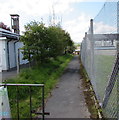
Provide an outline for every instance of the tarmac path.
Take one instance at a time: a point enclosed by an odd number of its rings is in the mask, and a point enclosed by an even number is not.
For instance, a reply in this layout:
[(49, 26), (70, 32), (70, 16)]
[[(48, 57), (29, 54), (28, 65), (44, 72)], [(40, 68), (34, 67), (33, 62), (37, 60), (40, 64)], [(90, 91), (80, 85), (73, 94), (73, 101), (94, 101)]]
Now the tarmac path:
[(79, 71), (79, 61), (78, 56), (74, 56), (74, 57), (64, 72), (64, 73), (61, 77), (58, 84), (57, 84), (56, 88), (52, 91), (51, 96), (48, 100), (46, 104), (45, 110), (46, 112), (50, 112), (50, 115), (45, 117), (48, 118), (90, 118), (90, 113), (88, 111), (88, 107), (86, 106), (85, 99), (83, 92), (83, 88), (82, 88), (80, 76)]

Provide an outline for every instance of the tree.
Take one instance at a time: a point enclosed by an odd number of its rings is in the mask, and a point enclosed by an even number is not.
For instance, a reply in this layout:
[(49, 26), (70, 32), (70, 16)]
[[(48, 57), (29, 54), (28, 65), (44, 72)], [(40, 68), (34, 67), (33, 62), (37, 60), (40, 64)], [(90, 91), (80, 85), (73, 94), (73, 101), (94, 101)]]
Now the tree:
[(45, 27), (43, 23), (41, 23), (33, 21), (33, 22), (30, 23), (25, 26), (25, 30), (26, 30), (24, 34), (21, 38), (21, 40), (24, 44), (23, 51), (24, 49), (23, 55), (24, 53), (24, 59), (28, 59), (30, 61), (34, 61), (38, 62), (43, 60), (41, 59), (44, 59), (44, 54), (46, 54), (46, 50), (45, 46), (46, 47), (44, 43), (44, 41), (47, 41), (47, 36), (46, 32), (47, 28)]
[[(72, 46), (73, 44), (72, 39), (71, 41), (70, 35), (61, 28), (57, 26), (44, 27), (46, 26), (44, 24), (39, 22), (34, 21), (32, 22), (31, 22), (25, 26), (25, 30), (27, 30), (23, 33), (25, 34), (21, 37), (21, 41), (24, 43), (24, 47), (21, 49), (23, 49), (24, 59), (28, 59), (30, 61), (36, 61), (36, 63), (43, 62), (52, 57), (52, 58), (56, 58), (57, 56), (62, 55), (67, 48)], [(69, 49), (68, 50), (69, 52)]]

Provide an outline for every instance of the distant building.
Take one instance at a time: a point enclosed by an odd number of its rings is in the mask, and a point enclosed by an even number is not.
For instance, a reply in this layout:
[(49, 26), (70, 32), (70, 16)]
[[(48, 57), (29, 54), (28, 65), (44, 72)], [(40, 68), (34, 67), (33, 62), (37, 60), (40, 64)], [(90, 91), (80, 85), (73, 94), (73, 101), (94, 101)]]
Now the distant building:
[(74, 54), (77, 54), (77, 56), (80, 52), (80, 46), (79, 46), (75, 49)]

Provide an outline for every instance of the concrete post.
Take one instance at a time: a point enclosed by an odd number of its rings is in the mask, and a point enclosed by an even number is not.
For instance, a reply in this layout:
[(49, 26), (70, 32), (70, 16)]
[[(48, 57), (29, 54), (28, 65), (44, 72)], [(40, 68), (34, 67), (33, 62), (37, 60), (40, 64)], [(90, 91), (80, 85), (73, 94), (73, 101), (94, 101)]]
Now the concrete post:
[(87, 57), (86, 59), (87, 53), (87, 32), (85, 32), (85, 38), (84, 45), (85, 45), (83, 49), (84, 49), (84, 61), (85, 67), (86, 69), (87, 60), (86, 62)]
[(90, 39), (91, 47), (90, 45), (91, 49), (90, 47), (91, 53), (91, 66), (90, 64), (91, 70), (91, 80), (94, 79), (94, 36), (93, 23), (93, 19), (91, 19), (90, 22)]
[(91, 19), (90, 22), (90, 30), (92, 36), (94, 34), (93, 27), (93, 19)]
[(87, 32), (85, 32), (85, 40), (87, 37)]

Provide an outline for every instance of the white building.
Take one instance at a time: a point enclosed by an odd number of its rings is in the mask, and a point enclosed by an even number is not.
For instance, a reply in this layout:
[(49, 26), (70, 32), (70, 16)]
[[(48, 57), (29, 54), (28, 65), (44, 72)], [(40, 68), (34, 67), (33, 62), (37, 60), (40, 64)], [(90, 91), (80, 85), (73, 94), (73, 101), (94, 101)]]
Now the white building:
[[(22, 48), (23, 44), (23, 43), (19, 41), (19, 36), (20, 38), (19, 34), (14, 33), (10, 31), (5, 30), (1, 28), (0, 29), (0, 71), (8, 70), (17, 66), (17, 59), (18, 49), (21, 48)], [(23, 56), (24, 55), (20, 52), (19, 56), (20, 58), (20, 64), (25, 64), (29, 62), (26, 60), (22, 60)]]

